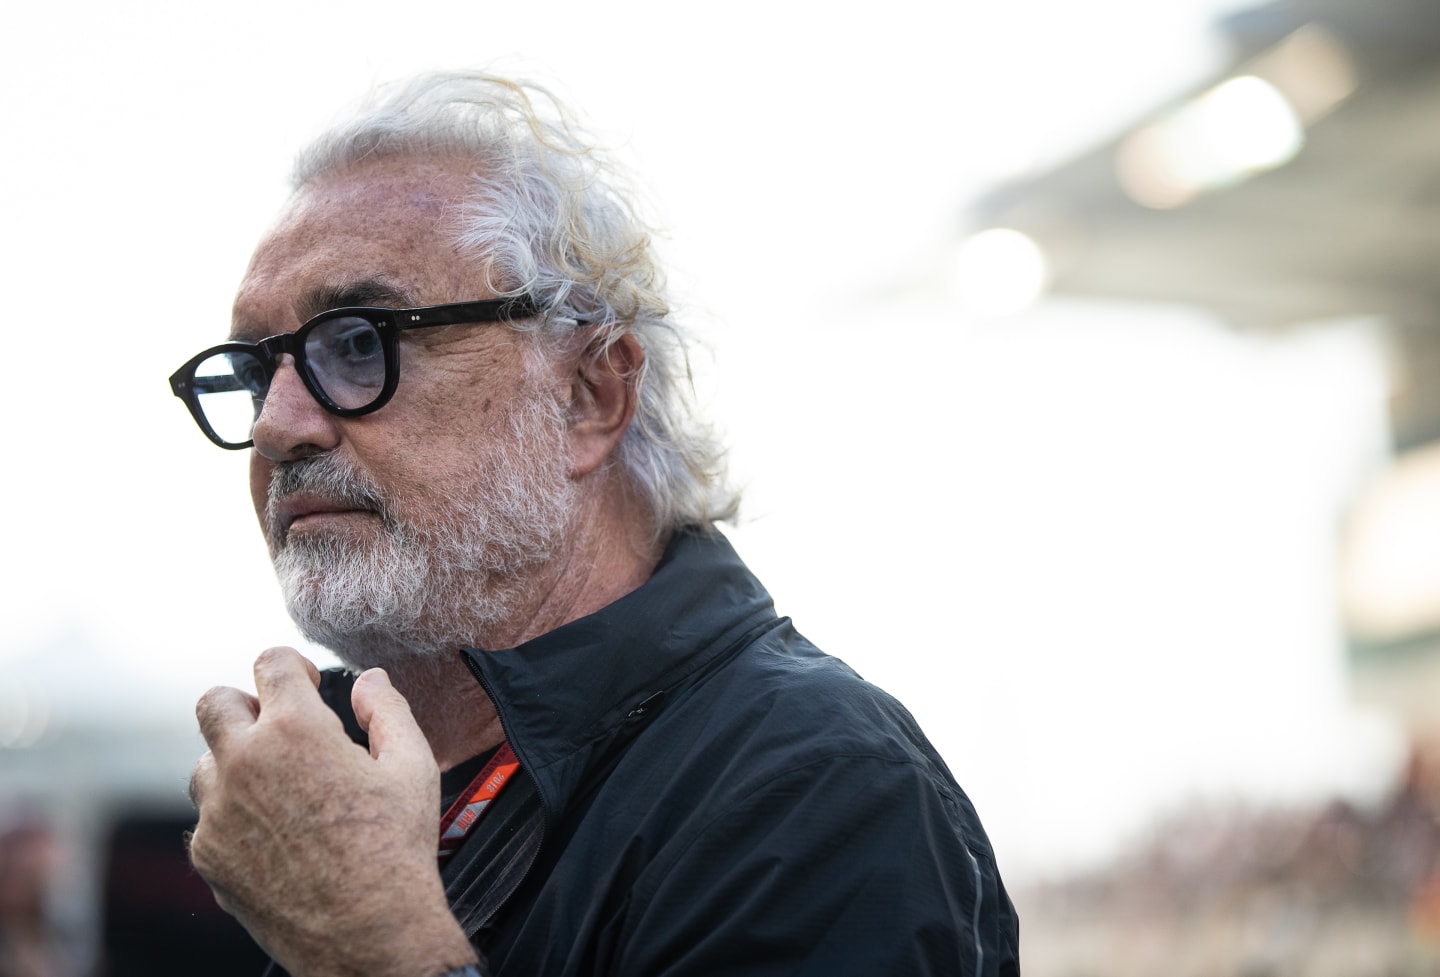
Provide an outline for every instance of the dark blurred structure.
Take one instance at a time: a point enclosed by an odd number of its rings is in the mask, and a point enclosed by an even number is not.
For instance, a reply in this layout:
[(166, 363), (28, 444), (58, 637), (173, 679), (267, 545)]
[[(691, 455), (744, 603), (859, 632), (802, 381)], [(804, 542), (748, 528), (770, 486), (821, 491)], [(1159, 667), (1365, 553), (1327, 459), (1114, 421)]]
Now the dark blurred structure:
[(0, 830), (0, 977), (193, 977), (258, 977), (269, 960), (237, 922), (220, 909), (206, 884), (190, 869), (182, 835), (194, 822), (187, 809), (145, 808), (115, 811), (99, 853), (99, 945), (91, 947), (84, 924), (57, 911), (57, 896), (65, 879), (66, 862), (82, 858), (79, 852), (67, 850), (61, 834), (40, 818), (27, 818)]
[(205, 882), (191, 869), (183, 844), (183, 833), (194, 824), (189, 812), (150, 811), (127, 814), (114, 823), (104, 853), (102, 900), (102, 977), (184, 977), (202, 973), (210, 977), (259, 977), (268, 959), (235, 920), (220, 909)]

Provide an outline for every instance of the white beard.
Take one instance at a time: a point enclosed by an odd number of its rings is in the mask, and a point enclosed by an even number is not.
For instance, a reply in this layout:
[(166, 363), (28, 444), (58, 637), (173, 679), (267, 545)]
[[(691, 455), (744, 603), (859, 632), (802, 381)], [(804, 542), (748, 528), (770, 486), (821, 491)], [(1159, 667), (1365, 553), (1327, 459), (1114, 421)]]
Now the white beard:
[[(575, 505), (574, 485), (567, 476), (564, 447), (564, 419), (558, 404), (537, 401), (512, 419), (513, 437), (474, 471), (474, 477), (462, 486), (433, 485), (432, 497), (446, 503), (447, 509), (405, 521), (395, 515), (396, 504), (365, 476), (327, 454), (276, 466), (272, 476), (265, 522), (274, 565), (292, 618), (306, 638), (329, 649), (356, 671), (375, 666), (410, 669), (451, 659), (460, 648), (478, 646), (484, 634), (511, 630), (517, 615), (526, 608), (537, 572), (553, 559), (568, 536)], [(378, 514), (381, 533), (363, 538), (306, 532), (287, 539), (276, 513), (278, 499), (300, 490)]]

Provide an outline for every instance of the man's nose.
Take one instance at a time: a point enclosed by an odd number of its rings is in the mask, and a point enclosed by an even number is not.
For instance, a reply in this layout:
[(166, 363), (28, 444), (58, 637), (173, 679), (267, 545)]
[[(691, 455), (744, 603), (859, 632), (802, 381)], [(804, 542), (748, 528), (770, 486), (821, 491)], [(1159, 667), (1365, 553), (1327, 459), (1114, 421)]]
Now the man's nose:
[(319, 404), (306, 387), (297, 370), (292, 355), (283, 354), (269, 385), (268, 391), (252, 432), (255, 450), (271, 461), (289, 461), (331, 450), (339, 444), (338, 419)]

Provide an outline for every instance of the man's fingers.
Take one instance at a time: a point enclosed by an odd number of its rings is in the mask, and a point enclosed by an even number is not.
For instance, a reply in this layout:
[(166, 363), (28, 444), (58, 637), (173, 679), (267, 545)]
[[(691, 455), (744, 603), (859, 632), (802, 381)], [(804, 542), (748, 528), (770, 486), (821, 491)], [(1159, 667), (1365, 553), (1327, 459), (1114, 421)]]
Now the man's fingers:
[(352, 689), (352, 705), (360, 725), (368, 733), (371, 755), (378, 759), (387, 753), (411, 754), (433, 760), (428, 742), (415, 721), (407, 701), (392, 685), (383, 669), (374, 668), (360, 674)]
[(293, 649), (286, 647), (274, 647), (264, 651), (258, 656), (254, 665), (254, 673), (257, 693), (262, 704), (281, 703), (289, 702), (298, 705), (312, 700), (316, 704), (322, 704), (317, 692), (320, 681), (320, 674), (314, 664)]
[(201, 733), (211, 750), (222, 749), (226, 737), (233, 732), (249, 728), (258, 717), (260, 705), (257, 697), (238, 689), (227, 687), (215, 687), (203, 694), (196, 704), (196, 715)]

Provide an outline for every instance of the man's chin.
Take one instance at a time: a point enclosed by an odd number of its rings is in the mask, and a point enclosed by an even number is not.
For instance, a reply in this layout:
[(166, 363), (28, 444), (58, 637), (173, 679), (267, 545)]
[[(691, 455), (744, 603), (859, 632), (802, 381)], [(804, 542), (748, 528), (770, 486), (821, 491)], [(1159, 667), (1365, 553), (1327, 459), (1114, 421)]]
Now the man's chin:
[(333, 623), (318, 621), (313, 618), (294, 617), (298, 629), (307, 640), (330, 651), (348, 669), (357, 673), (373, 667), (382, 667), (392, 672), (401, 671), (413, 673), (418, 666), (433, 667), (453, 660), (455, 651), (467, 643), (441, 640), (413, 630), (399, 631), (383, 625), (355, 628), (336, 627)]
[(293, 599), (287, 594), (287, 609), (297, 629), (306, 640), (329, 650), (348, 666), (363, 668), (375, 664), (368, 659), (383, 648), (388, 657), (414, 644), (414, 632), (406, 624), (360, 608), (345, 608), (346, 613), (337, 615), (334, 607), (319, 605), (312, 599)]
[(424, 610), (429, 579), (428, 568), (415, 551), (399, 546), (359, 546), (332, 537), (324, 539), (291, 537), (274, 559), (276, 574), (290, 615), (307, 639), (336, 651), (354, 641), (372, 642), (383, 635), (390, 642), (413, 630)]

